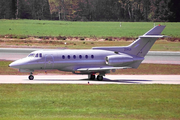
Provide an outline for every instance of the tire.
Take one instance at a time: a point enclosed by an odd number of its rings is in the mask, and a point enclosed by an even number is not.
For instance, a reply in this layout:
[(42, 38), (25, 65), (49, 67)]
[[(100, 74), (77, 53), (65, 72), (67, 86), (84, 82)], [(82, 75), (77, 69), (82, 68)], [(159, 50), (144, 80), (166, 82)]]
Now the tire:
[(102, 81), (103, 80), (103, 76), (98, 75), (97, 78), (98, 81)]
[(33, 80), (34, 78), (33, 74), (32, 76), (31, 74), (29, 77), (29, 80)]
[(90, 75), (92, 74), (88, 75), (88, 78), (91, 80), (95, 80), (96, 76), (94, 75)]
[(95, 75), (91, 75), (91, 80), (95, 80), (96, 76)]

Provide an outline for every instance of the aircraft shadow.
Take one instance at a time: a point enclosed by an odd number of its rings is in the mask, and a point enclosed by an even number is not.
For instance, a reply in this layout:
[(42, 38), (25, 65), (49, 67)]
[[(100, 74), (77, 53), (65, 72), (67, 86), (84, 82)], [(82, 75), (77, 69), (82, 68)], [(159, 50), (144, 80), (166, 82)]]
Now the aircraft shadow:
[(143, 82), (151, 82), (153, 80), (139, 80), (135, 79), (137, 80), (129, 79), (125, 79), (113, 80), (106, 78), (105, 77), (103, 81), (110, 82), (115, 82), (119, 83), (117, 82), (122, 83), (130, 83), (141, 84)]
[(150, 82), (153, 80), (144, 80), (130, 79), (117, 79), (119, 80), (115, 79), (117, 80), (113, 80), (106, 78), (105, 78), (101, 81), (96, 80), (82, 79), (76, 80), (72, 79), (74, 80), (60, 79), (36, 79), (32, 81), (43, 81), (41, 82), (45, 81), (43, 82), (47, 81), (51, 81), (58, 82), (56, 81), (63, 82), (68, 81), (66, 82), (74, 81), (72, 82), (77, 81), (78, 82), (82, 81), (86, 81), (89, 82), (87, 81), (91, 82), (92, 81), (97, 82), (95, 81), (100, 82), (104, 83), (102, 82), (107, 82), (111, 83), (109, 82), (114, 83), (124, 83), (137, 84), (141, 84), (146, 82)]
[[(105, 77), (102, 81), (94, 80), (89, 80), (92, 81), (105, 82), (110, 82), (114, 83), (112, 82), (117, 83), (130, 83), (141, 84), (143, 82), (150, 82), (153, 80), (139, 80), (135, 79), (137, 80), (129, 79), (123, 79), (113, 80), (106, 78)], [(90, 79), (80, 79), (83, 80), (87, 81)]]

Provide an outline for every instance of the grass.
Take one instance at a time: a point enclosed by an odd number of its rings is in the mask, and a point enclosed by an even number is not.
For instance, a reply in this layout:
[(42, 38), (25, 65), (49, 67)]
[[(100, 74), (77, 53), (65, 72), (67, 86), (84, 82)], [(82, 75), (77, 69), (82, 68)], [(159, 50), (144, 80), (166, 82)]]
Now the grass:
[[(179, 69), (180, 71), (180, 65), (161, 64), (141, 64), (138, 69), (126, 69), (116, 70), (116, 72), (115, 73), (111, 72), (111, 74), (120, 74), (118, 75), (127, 74), (134, 74), (138, 75), (139, 73), (139, 75), (150, 74), (154, 74), (158, 75), (160, 74), (164, 75), (162, 74), (169, 75), (178, 75), (180, 74)], [(0, 75), (29, 75), (29, 73), (21, 73), (16, 69), (9, 68), (8, 65), (13, 61), (0, 61)], [(62, 72), (61, 70), (61, 72), (57, 70), (49, 70), (48, 69), (47, 74), (73, 74), (70, 72)], [(42, 70), (39, 70), (34, 72), (35, 75), (40, 74), (44, 74), (46, 73)]]
[[(122, 22), (122, 27), (119, 26), (121, 22), (80, 22), (60, 21), (56, 21), (36, 20), (0, 20), (0, 25), (1, 27), (0, 31), (0, 35), (17, 35), (17, 37), (21, 39), (22, 38), (30, 36), (66, 36), (66, 37), (70, 36), (75, 37), (108, 37), (132, 37), (136, 38), (140, 35), (142, 35), (154, 26), (154, 23), (150, 22)], [(156, 25), (160, 24), (165, 25), (167, 26), (163, 32), (161, 33), (174, 37), (180, 37), (179, 31), (180, 29), (180, 23), (174, 23), (168, 22), (164, 23), (163, 22), (159, 23), (156, 23)]]
[[(36, 40), (32, 41), (34, 40), (7, 40), (9, 41), (4, 40), (0, 40), (0, 43), (2, 43), (0, 46), (3, 47), (8, 47), (12, 46), (19, 47), (17, 46), (22, 47), (32, 47), (47, 48), (45, 47), (50, 48), (60, 48), (77, 49), (89, 49), (96, 46), (115, 46), (119, 45), (119, 46), (123, 45), (127, 45), (131, 43), (132, 42), (121, 41), (117, 42), (119, 41), (110, 41), (112, 42), (108, 41), (71, 41), (65, 40), (61, 41), (47, 40), (42, 41), (40, 40), (41, 41)], [(14, 45), (17, 44), (19, 45)]]
[(45, 84), (41, 85), (33, 84), (25, 85), (17, 84), (11, 85), (5, 84), (1, 84), (0, 87), (0, 109), (0, 118), (5, 120), (14, 119), (40, 119), (44, 120), (49, 119), (88, 119), (180, 119), (180, 92), (179, 85), (57, 85)]

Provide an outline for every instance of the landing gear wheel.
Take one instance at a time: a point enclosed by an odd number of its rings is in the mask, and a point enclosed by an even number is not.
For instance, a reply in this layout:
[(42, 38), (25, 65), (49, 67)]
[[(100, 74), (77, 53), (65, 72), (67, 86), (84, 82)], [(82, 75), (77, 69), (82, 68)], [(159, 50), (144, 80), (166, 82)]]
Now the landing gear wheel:
[(34, 76), (33, 75), (29, 75), (29, 80), (33, 80), (34, 78)]
[(102, 81), (103, 80), (103, 76), (98, 75), (97, 78), (98, 81)]
[(87, 76), (89, 77), (88, 78), (91, 80), (95, 80), (96, 76), (91, 74)]

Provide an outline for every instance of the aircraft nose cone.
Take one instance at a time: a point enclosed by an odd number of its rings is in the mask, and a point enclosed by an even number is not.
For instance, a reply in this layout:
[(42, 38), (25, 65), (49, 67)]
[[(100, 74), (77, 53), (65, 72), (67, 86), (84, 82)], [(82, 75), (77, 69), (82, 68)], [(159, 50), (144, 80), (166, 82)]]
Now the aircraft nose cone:
[(16, 61), (14, 63), (13, 61), (10, 65), (9, 63), (9, 67), (16, 68), (18, 65)]
[(16, 68), (20, 68), (24, 63), (24, 61), (22, 60), (19, 60), (15, 61), (10, 64), (9, 63), (9, 67)]
[(13, 62), (9, 64), (9, 67), (15, 68), (19, 69), (20, 68), (26, 67), (27, 63), (28, 65), (29, 59), (23, 58), (25, 59), (21, 59)]

